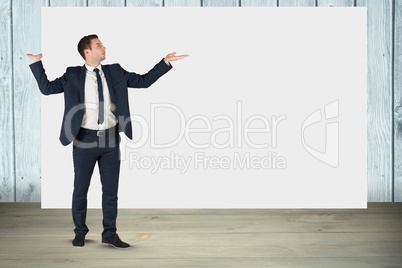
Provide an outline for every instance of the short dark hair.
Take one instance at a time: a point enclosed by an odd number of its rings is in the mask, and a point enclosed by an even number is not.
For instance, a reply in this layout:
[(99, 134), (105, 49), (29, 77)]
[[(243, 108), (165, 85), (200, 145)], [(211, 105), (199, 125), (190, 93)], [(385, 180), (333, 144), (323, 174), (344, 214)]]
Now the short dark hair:
[(91, 40), (94, 39), (98, 38), (99, 37), (95, 34), (90, 34), (92, 35), (89, 35), (82, 37), (77, 46), (78, 51), (85, 61), (85, 55), (84, 50), (86, 49), (90, 49), (91, 51)]

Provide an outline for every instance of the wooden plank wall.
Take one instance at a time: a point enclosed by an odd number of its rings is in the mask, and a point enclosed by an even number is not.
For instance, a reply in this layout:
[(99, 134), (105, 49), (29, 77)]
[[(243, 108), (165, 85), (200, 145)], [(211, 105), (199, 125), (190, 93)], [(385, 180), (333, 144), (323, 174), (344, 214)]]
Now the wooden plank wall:
[(13, 101), (14, 99), (12, 85), (12, 68), (13, 64), (12, 59), (12, 45), (11, 38), (12, 34), (11, 25), (11, 6), (9, 1), (0, 0), (0, 5), (0, 201), (11, 201), (15, 200), (15, 185), (14, 162), (15, 156), (14, 152), (13, 119)]
[(369, 200), (374, 201), (390, 201), (394, 200), (393, 184), (394, 184), (393, 155), (393, 145), (394, 141), (393, 136), (393, 84), (392, 79), (393, 75), (392, 58), (394, 48), (393, 43), (393, 10), (394, 2), (391, 0), (374, 1), (370, 0), (357, 1), (357, 6), (367, 6), (368, 10), (368, 86), (367, 90), (368, 94), (368, 134), (367, 138), (368, 142), (368, 188)]
[(402, 202), (402, 196), (402, 30), (402, 2), (395, 0), (151, 0), (32, 0), (28, 1), (18, 0), (0, 0), (0, 147), (0, 202), (40, 201), (41, 170), (40, 141), (40, 94), (29, 68), (30, 61), (24, 54), (40, 52), (40, 9), (44, 6), (187, 6), (195, 7), (243, 6), (278, 6), (282, 7), (315, 6), (323, 7), (328, 6), (367, 6), (368, 10), (368, 132), (368, 201), (373, 202)]
[(402, 30), (402, 2), (396, 0), (394, 10), (395, 15), (394, 24), (394, 58), (393, 82), (394, 92), (394, 115), (395, 113), (394, 122), (395, 122), (394, 129), (394, 171), (395, 169), (394, 178), (394, 199), (397, 200), (402, 201)]

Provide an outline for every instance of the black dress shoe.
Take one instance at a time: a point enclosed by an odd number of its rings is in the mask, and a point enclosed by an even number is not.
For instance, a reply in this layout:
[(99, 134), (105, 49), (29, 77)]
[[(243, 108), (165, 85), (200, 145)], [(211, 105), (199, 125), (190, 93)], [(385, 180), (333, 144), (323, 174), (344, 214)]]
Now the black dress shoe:
[(72, 245), (76, 247), (83, 247), (85, 244), (85, 236), (78, 234), (76, 234), (74, 240), (72, 241)]
[(124, 242), (120, 240), (119, 236), (116, 234), (112, 236), (111, 237), (102, 239), (102, 243), (105, 244), (110, 245), (116, 248), (125, 249), (130, 248), (130, 246), (129, 244)]

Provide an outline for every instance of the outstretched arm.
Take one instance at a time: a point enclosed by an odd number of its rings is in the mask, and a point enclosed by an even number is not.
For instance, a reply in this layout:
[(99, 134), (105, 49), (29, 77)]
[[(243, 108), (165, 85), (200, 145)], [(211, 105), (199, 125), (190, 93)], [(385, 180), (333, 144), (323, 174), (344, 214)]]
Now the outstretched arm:
[(157, 64), (147, 73), (142, 75), (132, 72), (128, 72), (123, 69), (125, 77), (127, 81), (127, 86), (131, 88), (147, 88), (157, 81), (158, 79), (172, 68), (172, 66), (169, 62), (184, 59), (190, 55), (185, 54), (176, 56), (176, 52), (174, 52), (169, 54), (164, 58)]
[(28, 54), (26, 55), (34, 61), (30, 66), (32, 72), (38, 84), (40, 91), (45, 95), (56, 94), (64, 92), (64, 87), (66, 80), (64, 74), (62, 77), (58, 78), (53, 81), (49, 81), (46, 74), (42, 64), (41, 60), (43, 56), (42, 54), (32, 55), (34, 54)]

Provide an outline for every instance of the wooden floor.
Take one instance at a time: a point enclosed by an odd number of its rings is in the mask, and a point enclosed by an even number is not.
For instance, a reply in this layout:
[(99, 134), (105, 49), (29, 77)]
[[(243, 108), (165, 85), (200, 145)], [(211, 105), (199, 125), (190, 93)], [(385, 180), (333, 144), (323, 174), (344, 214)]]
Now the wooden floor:
[(125, 250), (111, 248), (100, 244), (101, 222), (101, 210), (89, 210), (87, 223), (90, 229), (85, 247), (77, 249), (71, 245), (73, 227), (70, 210), (42, 210), (39, 203), (0, 203), (0, 267), (197, 267), (295, 267), (299, 268), (308, 267), (326, 268), (353, 267), (402, 267), (402, 203), (370, 203), (367, 210), (219, 210), (179, 210), (120, 209), (118, 220), (118, 233), (123, 240), (132, 244), (132, 248)]

